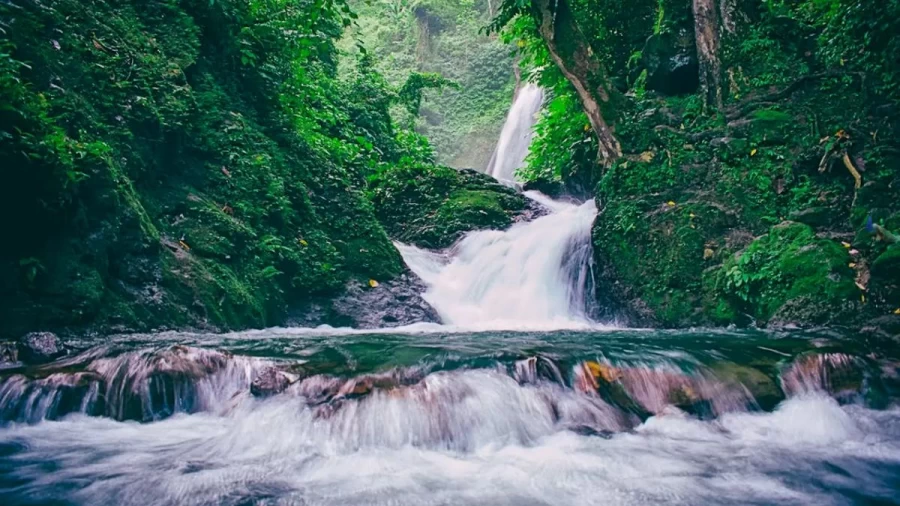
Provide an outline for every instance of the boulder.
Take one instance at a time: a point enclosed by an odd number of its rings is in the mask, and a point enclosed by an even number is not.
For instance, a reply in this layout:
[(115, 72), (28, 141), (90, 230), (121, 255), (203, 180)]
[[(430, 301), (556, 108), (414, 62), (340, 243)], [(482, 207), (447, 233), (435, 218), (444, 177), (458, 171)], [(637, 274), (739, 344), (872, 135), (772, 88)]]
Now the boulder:
[(268, 367), (259, 372), (252, 382), (250, 388), (251, 394), (257, 397), (267, 397), (279, 394), (285, 391), (292, 382), (290, 377), (284, 372), (274, 367)]
[(18, 360), (18, 352), (16, 342), (0, 342), (0, 366), (15, 364)]
[(64, 355), (65, 351), (63, 344), (59, 337), (55, 334), (50, 332), (31, 332), (22, 337), (18, 343), (18, 353), (19, 357), (23, 362), (33, 364), (38, 364), (50, 362)]
[(420, 296), (428, 287), (412, 272), (407, 272), (392, 280), (363, 282), (354, 280), (347, 284), (342, 292), (332, 298), (314, 301), (303, 306), (294, 312), (288, 320), (288, 325), (293, 326), (313, 327), (323, 325), (369, 329), (404, 326), (415, 323), (440, 323), (440, 318), (436, 311)]

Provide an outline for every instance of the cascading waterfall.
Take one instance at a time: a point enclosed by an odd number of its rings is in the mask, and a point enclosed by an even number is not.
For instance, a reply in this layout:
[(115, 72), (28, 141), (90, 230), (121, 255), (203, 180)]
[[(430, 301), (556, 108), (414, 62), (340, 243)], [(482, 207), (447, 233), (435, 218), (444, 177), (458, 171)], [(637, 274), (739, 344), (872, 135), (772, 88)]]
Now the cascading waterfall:
[[(102, 346), (85, 349), (48, 365), (0, 364), (0, 495), (6, 504), (142, 505), (147, 504), (314, 504), (318, 505), (523, 504), (890, 504), (898, 498), (900, 469), (900, 356), (853, 339), (771, 337), (751, 332), (660, 332), (607, 329), (595, 333), (584, 301), (590, 287), (591, 226), (596, 213), (594, 203), (557, 202), (539, 193), (525, 192), (548, 213), (504, 231), (484, 230), (470, 233), (448, 251), (434, 252), (398, 244), (407, 264), (430, 286), (425, 296), (448, 324), (373, 331), (325, 328), (268, 329), (220, 335), (172, 333), (119, 337)], [(512, 132), (502, 139), (497, 154), (521, 161), (528, 143), (512, 143)], [(579, 329), (575, 332), (459, 332), (460, 330)], [(516, 164), (504, 162), (495, 177), (510, 182)], [(511, 116), (530, 128), (530, 115), (510, 112)]]
[(538, 193), (528, 191), (528, 196), (545, 205), (551, 212), (531, 222), (517, 224), (506, 231), (484, 230), (470, 233), (446, 254), (430, 252), (410, 246), (397, 244), (409, 267), (430, 287), (424, 297), (440, 314), (445, 324), (474, 329), (547, 329), (582, 328), (592, 325), (585, 311), (585, 292), (589, 281), (591, 256), (590, 231), (597, 210), (592, 201), (581, 204), (555, 202)]
[[(592, 200), (581, 204), (555, 201), (538, 192), (524, 192), (526, 196), (547, 210), (548, 214), (527, 223), (520, 223), (505, 231), (485, 230), (470, 233), (448, 252), (431, 252), (403, 244), (396, 244), (407, 264), (430, 287), (424, 297), (440, 314), (445, 324), (476, 330), (584, 328), (595, 325), (588, 317), (585, 294), (590, 284), (591, 254), (590, 230), (597, 211)], [(543, 98), (542, 89), (527, 83), (518, 93), (504, 126), (493, 158), (486, 172), (503, 183), (514, 184), (514, 171), (523, 164), (531, 141), (532, 129)]]
[(500, 181), (509, 184), (513, 184), (515, 180), (515, 170), (521, 167), (528, 153), (528, 149), (531, 143), (536, 116), (539, 111), (543, 101), (543, 90), (534, 84), (526, 83), (518, 92), (505, 122), (497, 145), (485, 172)]

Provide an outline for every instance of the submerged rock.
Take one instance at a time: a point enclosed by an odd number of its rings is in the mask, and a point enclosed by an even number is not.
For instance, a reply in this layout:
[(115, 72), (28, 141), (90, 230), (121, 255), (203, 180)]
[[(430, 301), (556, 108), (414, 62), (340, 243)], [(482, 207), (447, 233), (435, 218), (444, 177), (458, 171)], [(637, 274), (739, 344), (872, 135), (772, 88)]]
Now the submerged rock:
[(22, 337), (18, 343), (18, 354), (20, 359), (26, 363), (37, 364), (50, 362), (64, 355), (65, 351), (61, 340), (56, 334), (49, 332), (31, 332)]

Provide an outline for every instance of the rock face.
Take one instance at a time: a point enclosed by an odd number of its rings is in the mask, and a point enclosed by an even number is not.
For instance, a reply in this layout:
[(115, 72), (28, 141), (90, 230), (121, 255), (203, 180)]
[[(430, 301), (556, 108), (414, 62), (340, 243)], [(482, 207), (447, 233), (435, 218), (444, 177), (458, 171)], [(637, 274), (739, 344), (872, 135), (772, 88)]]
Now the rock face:
[(294, 326), (312, 327), (325, 324), (337, 327), (348, 327), (368, 329), (403, 326), (415, 323), (440, 323), (438, 313), (420, 296), (427, 288), (418, 277), (409, 272), (393, 280), (373, 283), (365, 283), (355, 280), (348, 283), (342, 293), (327, 300), (313, 302), (303, 306), (288, 319), (288, 324)]
[(21, 338), (18, 344), (18, 353), (21, 360), (26, 363), (37, 364), (50, 362), (64, 355), (65, 351), (62, 343), (58, 336), (50, 332), (33, 332), (27, 334)]
[(699, 69), (693, 37), (688, 33), (672, 34), (668, 33), (651, 36), (645, 44), (642, 55), (642, 62), (647, 72), (646, 89), (657, 91), (665, 95), (679, 95), (694, 92), (699, 85), (698, 70)]

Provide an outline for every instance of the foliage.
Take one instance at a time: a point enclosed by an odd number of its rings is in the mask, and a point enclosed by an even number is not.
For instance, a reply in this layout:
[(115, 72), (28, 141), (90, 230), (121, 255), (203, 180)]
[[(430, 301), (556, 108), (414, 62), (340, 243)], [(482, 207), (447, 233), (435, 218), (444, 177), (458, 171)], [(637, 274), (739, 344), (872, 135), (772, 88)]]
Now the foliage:
[(388, 279), (402, 271), (402, 264), (364, 195), (366, 178), (395, 163), (427, 160), (432, 154), (422, 138), (397, 128), (389, 113), (399, 94), (363, 55), (347, 75), (339, 75), (336, 41), (357, 16), (341, 0), (162, 0), (157, 2), (53, 0), (39, 3), (16, 0), (0, 4), (0, 156), (4, 159), (1, 204), (4, 216), (26, 216), (23, 220), (3, 220), (0, 233), (13, 240), (0, 253), (0, 301), (8, 312), (0, 331), (14, 333), (39, 325), (50, 328), (90, 325), (131, 329), (192, 325), (227, 327), (261, 326), (280, 322), (290, 304), (340, 289), (348, 279)]
[[(483, 169), (488, 163), (512, 98), (515, 84), (513, 60), (509, 48), (493, 37), (479, 35), (479, 28), (489, 21), (491, 3), (485, 0), (454, 2), (443, 0), (386, 0), (369, 3), (358, 1), (353, 4), (360, 16), (357, 24), (350, 29), (341, 47), (350, 55), (357, 51), (354, 40), (364, 45), (373, 57), (377, 67), (391, 84), (405, 91), (401, 100), (403, 106), (392, 111), (400, 124), (414, 126), (417, 132), (427, 137), (434, 148), (436, 159), (441, 163), (459, 168), (468, 167)], [(430, 81), (440, 86), (422, 86)]]

